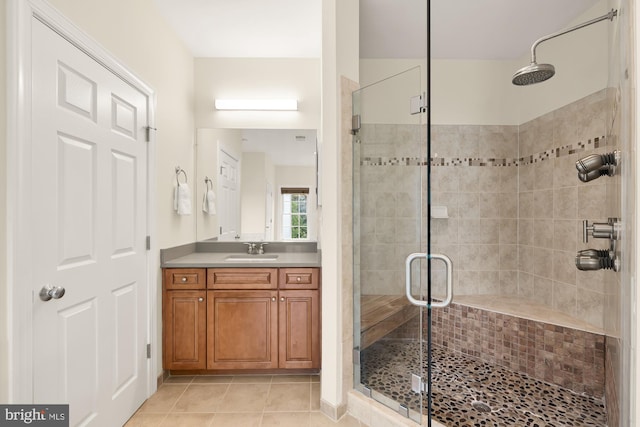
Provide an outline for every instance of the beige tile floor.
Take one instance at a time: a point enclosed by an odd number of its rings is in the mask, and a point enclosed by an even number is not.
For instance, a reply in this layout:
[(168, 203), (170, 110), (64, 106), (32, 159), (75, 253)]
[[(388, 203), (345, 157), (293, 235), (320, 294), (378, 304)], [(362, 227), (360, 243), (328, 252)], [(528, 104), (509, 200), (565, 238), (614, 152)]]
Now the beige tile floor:
[(266, 375), (261, 376), (176, 376), (168, 378), (158, 391), (147, 400), (127, 423), (125, 427), (288, 427), (320, 427), (329, 426), (352, 427), (366, 427), (353, 417), (346, 415), (336, 423), (320, 412), (320, 388), (319, 377), (314, 375)]

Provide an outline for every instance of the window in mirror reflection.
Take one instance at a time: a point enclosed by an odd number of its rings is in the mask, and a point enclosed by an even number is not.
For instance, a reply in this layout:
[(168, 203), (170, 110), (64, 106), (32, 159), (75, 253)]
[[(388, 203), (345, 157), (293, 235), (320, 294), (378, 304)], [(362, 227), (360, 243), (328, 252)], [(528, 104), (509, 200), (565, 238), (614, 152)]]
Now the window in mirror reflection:
[(307, 209), (309, 188), (282, 188), (281, 191), (283, 204), (282, 209), (282, 238), (288, 240), (296, 240), (307, 239), (308, 235), (308, 224)]

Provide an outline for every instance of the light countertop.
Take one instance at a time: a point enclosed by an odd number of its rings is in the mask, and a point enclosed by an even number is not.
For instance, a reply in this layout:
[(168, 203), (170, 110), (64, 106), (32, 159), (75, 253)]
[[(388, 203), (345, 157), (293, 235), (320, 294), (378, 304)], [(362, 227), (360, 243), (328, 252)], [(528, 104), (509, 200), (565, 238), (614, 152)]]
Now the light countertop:
[[(264, 255), (278, 255), (277, 260), (273, 261), (227, 261), (226, 258), (230, 255), (246, 255), (244, 254), (237, 254), (213, 252), (195, 252), (187, 255), (166, 261), (162, 265), (163, 268), (250, 268), (268, 267), (270, 268), (287, 267), (321, 267), (321, 262), (320, 253), (316, 252), (302, 252), (296, 253), (278, 252), (268, 253)], [(256, 255), (253, 259), (260, 259), (260, 255)]]
[[(321, 253), (318, 249), (316, 242), (257, 242), (265, 245), (265, 253), (261, 255), (248, 255), (245, 243), (241, 242), (198, 242), (161, 250), (161, 268), (256, 268), (265, 267), (269, 268), (290, 267), (321, 267)], [(233, 256), (237, 259), (230, 262), (229, 256)], [(273, 256), (278, 256), (274, 261)]]

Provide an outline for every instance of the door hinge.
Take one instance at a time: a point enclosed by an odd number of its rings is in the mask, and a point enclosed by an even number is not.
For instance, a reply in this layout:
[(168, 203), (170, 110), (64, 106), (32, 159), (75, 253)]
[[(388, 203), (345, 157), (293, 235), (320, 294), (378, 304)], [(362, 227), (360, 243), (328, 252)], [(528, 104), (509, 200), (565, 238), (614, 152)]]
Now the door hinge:
[(150, 236), (146, 236), (146, 249), (149, 250), (151, 249), (151, 240)]
[(151, 344), (149, 344), (151, 343), (147, 344), (146, 349), (146, 353), (147, 359), (151, 359)]
[(409, 417), (409, 411), (408, 406), (404, 405), (405, 404), (400, 404), (397, 410), (398, 413), (404, 417), (407, 418)]
[(429, 387), (428, 383), (424, 382), (422, 378), (419, 376), (415, 374), (411, 374), (411, 388), (414, 393), (422, 393), (420, 392), (428, 393), (429, 391)]
[(146, 132), (146, 142), (150, 142), (150, 134), (152, 130), (155, 131), (157, 131), (157, 128), (153, 128), (153, 127), (148, 126), (145, 128)]
[(424, 91), (423, 94), (416, 96), (410, 98), (410, 114), (413, 115), (422, 113), (426, 112), (427, 108), (426, 101), (426, 94)]
[(361, 128), (361, 116), (359, 115), (353, 115), (352, 118), (352, 127), (351, 132), (354, 136)]

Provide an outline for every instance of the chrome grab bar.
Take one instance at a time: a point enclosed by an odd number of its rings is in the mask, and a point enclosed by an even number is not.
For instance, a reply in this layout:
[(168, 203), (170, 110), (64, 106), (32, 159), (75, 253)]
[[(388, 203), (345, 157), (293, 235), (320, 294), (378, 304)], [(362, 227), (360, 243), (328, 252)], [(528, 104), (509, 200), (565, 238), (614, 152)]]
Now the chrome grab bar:
[(451, 259), (448, 256), (441, 254), (411, 253), (413, 254), (408, 255), (405, 262), (406, 272), (405, 282), (406, 284), (406, 296), (410, 303), (417, 306), (425, 307), (429, 307), (429, 302), (415, 299), (411, 293), (411, 265), (414, 260), (419, 258), (430, 259), (438, 259), (444, 262), (446, 267), (447, 294), (445, 299), (441, 302), (431, 302), (430, 307), (440, 308), (447, 307), (452, 302), (453, 296), (453, 267)]

